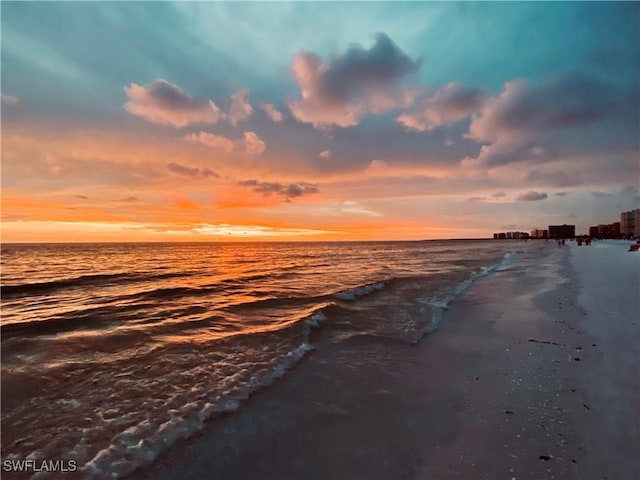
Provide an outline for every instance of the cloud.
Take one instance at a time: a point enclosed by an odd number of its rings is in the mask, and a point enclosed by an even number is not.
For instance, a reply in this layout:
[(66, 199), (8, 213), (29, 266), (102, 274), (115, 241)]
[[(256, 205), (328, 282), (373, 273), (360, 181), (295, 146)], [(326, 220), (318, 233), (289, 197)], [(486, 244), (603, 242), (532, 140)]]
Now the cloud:
[(564, 196), (568, 195), (569, 192), (563, 191), (559, 192), (556, 192), (555, 195), (558, 196)]
[(253, 179), (237, 182), (241, 186), (252, 187), (253, 191), (267, 196), (275, 194), (278, 195), (282, 195), (288, 202), (290, 199), (320, 192), (319, 191), (318, 185), (304, 182), (287, 184), (274, 182), (261, 182)]
[(129, 197), (122, 198), (116, 201), (126, 203), (133, 203), (138, 202), (140, 201), (138, 197), (136, 196), (127, 196)]
[(610, 197), (613, 195), (611, 194), (606, 192), (596, 191), (592, 191), (591, 193), (593, 197), (598, 198), (605, 198)]
[(228, 117), (231, 124), (235, 126), (251, 117), (253, 113), (253, 108), (246, 98), (250, 90), (246, 88), (243, 88), (231, 95), (231, 105)]
[(266, 149), (266, 144), (255, 132), (249, 131), (244, 133), (244, 148), (247, 153), (259, 155), (263, 153)]
[(20, 99), (17, 97), (10, 95), (2, 93), (3, 94), (0, 94), (1, 103), (3, 104), (10, 105), (15, 105), (19, 103)]
[(256, 155), (260, 155), (267, 149), (266, 144), (255, 132), (249, 131), (244, 132), (244, 138), (235, 141), (219, 135), (201, 131), (202, 132), (189, 134), (185, 138), (189, 141), (202, 144), (208, 147), (222, 150), (228, 153), (236, 151)]
[(88, 196), (84, 195), (75, 195), (75, 198), (86, 200), (89, 198)]
[(572, 167), (571, 165), (560, 168), (553, 166), (544, 165), (540, 167), (534, 167), (526, 172), (524, 179), (538, 185), (542, 184), (558, 188), (563, 188), (580, 185), (586, 183), (581, 171), (575, 171), (575, 163)]
[(259, 108), (265, 112), (266, 114), (273, 122), (278, 123), (282, 122), (284, 119), (284, 115), (276, 108), (274, 104), (267, 104), (261, 103), (263, 104), (259, 104)]
[(352, 45), (343, 55), (335, 55), (325, 62), (316, 52), (300, 51), (293, 59), (291, 69), (295, 81), (300, 89), (301, 100), (288, 100), (287, 104), (293, 115), (298, 121), (311, 124), (318, 128), (334, 125), (344, 127), (356, 125), (361, 117), (370, 113), (380, 113), (396, 108), (407, 107), (412, 101), (415, 95), (412, 91), (401, 86), (400, 82), (404, 77), (418, 71), (421, 65), (421, 60), (412, 61), (385, 33), (378, 33), (373, 46), (367, 50), (356, 44)]
[(493, 198), (502, 198), (506, 196), (506, 193), (504, 192), (497, 192), (493, 194), (490, 196)]
[(318, 156), (325, 159), (329, 159), (332, 158), (332, 152), (328, 150), (323, 150), (325, 151), (320, 152)]
[(396, 122), (413, 131), (424, 132), (432, 130), (437, 127), (445, 125), (451, 125), (480, 111), (489, 96), (489, 92), (484, 89), (467, 87), (451, 82), (433, 94), (420, 101), (418, 107), (396, 117)]
[(220, 149), (228, 153), (232, 152), (235, 147), (235, 142), (225, 137), (206, 132), (200, 131), (202, 132), (189, 134), (185, 137), (188, 141), (200, 143), (206, 146), (211, 148)]
[(214, 177), (218, 178), (220, 176), (209, 169), (202, 169), (194, 167), (188, 167), (175, 162), (171, 162), (167, 164), (167, 168), (171, 171), (178, 174), (194, 178), (197, 177)]
[(467, 137), (483, 144), (478, 157), (474, 159), (467, 159), (479, 166), (488, 167), (502, 165), (523, 160), (548, 161), (553, 157), (551, 140), (566, 131), (586, 126), (599, 120), (611, 110), (613, 93), (610, 87), (596, 80), (580, 75), (567, 75), (540, 86), (532, 86), (525, 79), (506, 82), (499, 96), (487, 99), (481, 112), (473, 116)]
[(547, 193), (543, 192), (529, 191), (529, 192), (519, 195), (516, 199), (516, 201), (538, 201), (546, 199), (548, 197)]
[(180, 87), (165, 80), (159, 79), (152, 83), (144, 86), (133, 83), (123, 89), (130, 100), (124, 106), (125, 110), (134, 115), (154, 123), (169, 125), (179, 128), (194, 124), (215, 124), (225, 115), (212, 100), (202, 101), (195, 99), (184, 92)]
[(624, 187), (623, 187), (621, 191), (622, 194), (629, 195), (638, 195), (639, 192), (640, 194), (640, 188), (637, 187), (632, 185), (628, 185)]
[(486, 200), (486, 198), (481, 196), (475, 196), (473, 197), (469, 197), (464, 200), (467, 202), (481, 202), (485, 200)]

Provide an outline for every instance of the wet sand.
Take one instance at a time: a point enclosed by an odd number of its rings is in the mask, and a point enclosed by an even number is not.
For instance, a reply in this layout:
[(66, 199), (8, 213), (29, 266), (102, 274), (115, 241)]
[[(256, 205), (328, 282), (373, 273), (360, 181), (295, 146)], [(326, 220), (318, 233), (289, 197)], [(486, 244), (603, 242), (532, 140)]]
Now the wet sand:
[(355, 339), (316, 350), (275, 385), (249, 398), (238, 413), (213, 421), (199, 434), (174, 446), (146, 469), (133, 472), (131, 479), (493, 479), (640, 479), (640, 330), (638, 324), (640, 281), (640, 262), (619, 243), (559, 248), (549, 242), (542, 250), (527, 253), (506, 268), (479, 282), (451, 306), (439, 331), (427, 336), (416, 346), (368, 338)]

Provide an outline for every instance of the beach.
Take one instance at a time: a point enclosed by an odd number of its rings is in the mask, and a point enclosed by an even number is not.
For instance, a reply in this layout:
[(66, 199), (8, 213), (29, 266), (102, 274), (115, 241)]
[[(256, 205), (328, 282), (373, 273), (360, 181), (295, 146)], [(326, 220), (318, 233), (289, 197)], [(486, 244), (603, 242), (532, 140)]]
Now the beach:
[(627, 251), (629, 243), (613, 241), (579, 247), (571, 241), (563, 248), (550, 241), (542, 248), (523, 252), (513, 261), (477, 283), (450, 305), (439, 328), (415, 345), (359, 336), (329, 345), (306, 356), (301, 363), (271, 387), (252, 395), (239, 412), (216, 418), (188, 440), (177, 443), (152, 464), (129, 475), (130, 479), (243, 478), (314, 479), (380, 478), (481, 479), (512, 478), (630, 479), (640, 477), (640, 418), (639, 325), (640, 257)]

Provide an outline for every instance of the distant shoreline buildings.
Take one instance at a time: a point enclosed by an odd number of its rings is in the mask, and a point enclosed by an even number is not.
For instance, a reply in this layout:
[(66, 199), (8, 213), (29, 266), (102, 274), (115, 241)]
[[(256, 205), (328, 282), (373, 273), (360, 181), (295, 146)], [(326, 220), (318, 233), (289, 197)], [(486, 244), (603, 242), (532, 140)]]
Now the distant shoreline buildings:
[(629, 239), (640, 235), (640, 208), (629, 211), (620, 213), (620, 221), (609, 224), (601, 224), (589, 227), (589, 236), (594, 238), (603, 239)]
[(562, 225), (551, 225), (546, 229), (535, 229), (530, 232), (532, 233), (520, 232), (502, 232), (493, 234), (494, 239), (563, 239), (575, 238), (575, 225), (569, 225), (566, 224)]
[[(603, 224), (589, 227), (588, 236), (593, 238), (602, 239), (629, 239), (635, 237), (640, 236), (640, 208), (629, 211), (620, 213), (620, 221), (609, 224)], [(570, 239), (576, 237), (575, 229), (575, 225), (565, 225), (551, 225), (546, 229), (534, 229), (529, 233), (518, 231), (493, 233), (493, 239)]]

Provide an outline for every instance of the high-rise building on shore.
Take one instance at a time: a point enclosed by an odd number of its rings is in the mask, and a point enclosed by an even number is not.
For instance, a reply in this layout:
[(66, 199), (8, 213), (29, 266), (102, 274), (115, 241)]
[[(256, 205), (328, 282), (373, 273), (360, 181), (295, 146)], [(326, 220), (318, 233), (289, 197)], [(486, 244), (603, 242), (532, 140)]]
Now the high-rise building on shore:
[(625, 212), (621, 212), (620, 223), (620, 234), (624, 237), (640, 235), (640, 208)]

